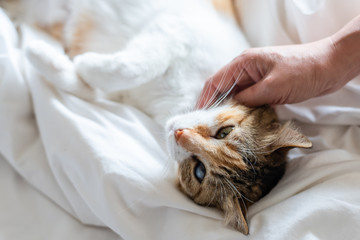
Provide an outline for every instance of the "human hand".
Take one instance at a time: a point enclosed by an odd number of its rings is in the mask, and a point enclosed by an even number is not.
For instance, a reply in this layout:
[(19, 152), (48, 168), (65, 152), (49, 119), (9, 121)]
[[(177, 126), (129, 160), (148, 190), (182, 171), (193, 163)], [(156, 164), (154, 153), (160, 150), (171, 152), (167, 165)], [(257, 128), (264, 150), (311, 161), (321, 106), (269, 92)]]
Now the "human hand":
[(327, 94), (337, 90), (347, 83), (349, 79), (345, 77), (346, 66), (338, 62), (337, 56), (333, 42), (331, 38), (327, 38), (316, 42), (306, 44), (270, 47), (248, 49), (219, 71), (211, 78), (207, 81), (198, 101), (198, 108), (208, 107), (212, 103), (222, 94), (231, 91), (235, 99), (242, 104), (249, 106), (257, 106), (265, 104), (271, 104), (271, 105), (301, 102), (311, 98)]

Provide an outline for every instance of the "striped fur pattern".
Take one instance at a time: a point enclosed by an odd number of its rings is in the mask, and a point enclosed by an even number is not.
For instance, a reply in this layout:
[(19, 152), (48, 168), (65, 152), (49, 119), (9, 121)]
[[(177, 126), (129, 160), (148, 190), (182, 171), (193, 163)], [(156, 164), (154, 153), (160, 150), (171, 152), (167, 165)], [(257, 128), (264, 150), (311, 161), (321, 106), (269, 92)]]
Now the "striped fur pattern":
[(246, 217), (246, 209), (252, 204), (268, 193), (277, 183), (284, 174), (286, 163), (286, 154), (291, 147), (311, 147), (312, 143), (289, 123), (281, 125), (273, 109), (267, 105), (257, 108), (248, 108), (231, 102), (227, 103), (212, 109), (200, 110), (178, 116), (169, 121), (167, 128), (169, 153), (179, 162), (178, 179), (178, 188), (195, 202), (201, 205), (215, 207), (223, 211), (225, 215), (225, 222), (245, 234), (249, 233)]

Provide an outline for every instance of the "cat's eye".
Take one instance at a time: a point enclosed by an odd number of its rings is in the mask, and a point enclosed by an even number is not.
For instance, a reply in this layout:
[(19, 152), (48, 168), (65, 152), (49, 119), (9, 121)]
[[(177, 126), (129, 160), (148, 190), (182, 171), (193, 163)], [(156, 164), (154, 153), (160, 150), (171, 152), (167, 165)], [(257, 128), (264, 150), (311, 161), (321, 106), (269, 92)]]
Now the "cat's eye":
[(201, 161), (197, 161), (197, 162), (194, 169), (194, 173), (195, 177), (199, 182), (200, 183), (202, 183), (203, 179), (204, 179), (206, 174), (206, 170), (204, 165)]
[(234, 126), (226, 126), (228, 127), (223, 127), (218, 130), (215, 136), (216, 139), (222, 139), (226, 137), (234, 128)]

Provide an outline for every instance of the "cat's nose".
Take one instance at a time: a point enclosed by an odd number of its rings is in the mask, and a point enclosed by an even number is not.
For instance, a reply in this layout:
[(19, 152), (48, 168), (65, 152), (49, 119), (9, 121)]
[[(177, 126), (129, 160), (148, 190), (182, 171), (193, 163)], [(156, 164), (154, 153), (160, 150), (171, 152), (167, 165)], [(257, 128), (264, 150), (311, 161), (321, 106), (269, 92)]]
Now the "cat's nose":
[(174, 133), (175, 137), (175, 140), (178, 141), (183, 133), (184, 132), (183, 129), (177, 129), (177, 131), (176, 129)]

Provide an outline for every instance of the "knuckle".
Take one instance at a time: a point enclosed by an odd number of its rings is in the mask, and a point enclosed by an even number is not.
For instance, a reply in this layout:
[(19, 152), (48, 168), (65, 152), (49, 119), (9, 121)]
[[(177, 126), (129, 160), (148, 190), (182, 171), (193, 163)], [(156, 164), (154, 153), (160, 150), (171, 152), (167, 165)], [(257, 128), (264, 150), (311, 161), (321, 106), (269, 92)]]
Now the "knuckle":
[(258, 48), (250, 48), (245, 50), (241, 53), (240, 57), (241, 55), (242, 57), (251, 59), (257, 57), (259, 54), (260, 49)]

